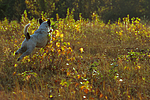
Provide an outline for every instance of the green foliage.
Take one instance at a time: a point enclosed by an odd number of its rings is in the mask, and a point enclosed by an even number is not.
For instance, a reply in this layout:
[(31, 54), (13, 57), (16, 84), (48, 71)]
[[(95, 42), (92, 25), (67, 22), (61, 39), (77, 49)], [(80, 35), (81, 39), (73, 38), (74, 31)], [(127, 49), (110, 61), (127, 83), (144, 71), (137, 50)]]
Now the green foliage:
[[(74, 99), (72, 100), (81, 99), (106, 99), (110, 100), (117, 99), (149, 99), (149, 93), (150, 87), (148, 87), (150, 82), (149, 74), (150, 68), (150, 55), (149, 46), (150, 28), (145, 24), (143, 25), (140, 18), (134, 16), (130, 21), (130, 16), (128, 15), (122, 19), (120, 18), (115, 23), (110, 23), (110, 21), (106, 24), (97, 17), (99, 17), (95, 12), (90, 15), (92, 20), (92, 21), (83, 18), (83, 14), (79, 13), (79, 20), (75, 21), (74, 16), (75, 10), (70, 11), (68, 8), (66, 18), (60, 18), (58, 13), (56, 17), (57, 21), (55, 21), (51, 17), (52, 27), (54, 30), (52, 33), (52, 40), (48, 43), (46, 47), (40, 48), (35, 49), (31, 55), (24, 57), (22, 61), (17, 62), (17, 57), (14, 53), (20, 46), (25, 37), (23, 33), (24, 27), (28, 22), (32, 23), (28, 31), (32, 35), (39, 25), (36, 18), (34, 18), (31, 20), (27, 17), (28, 13), (29, 12), (25, 11), (21, 18), (21, 22), (13, 21), (9, 22), (7, 18), (0, 22), (0, 44), (1, 42), (0, 48), (2, 51), (0, 54), (0, 89), (1, 93), (0, 98), (7, 99), (42, 99), (40, 100), (47, 99)], [(40, 15), (44, 21), (48, 17), (47, 13), (43, 12)], [(84, 3), (80, 1), (81, 4)]]
[(135, 17), (146, 18), (146, 20), (149, 20), (150, 16), (149, 12), (150, 8), (149, 9), (150, 1), (148, 0), (124, 0), (80, 0), (19, 0), (21, 1), (13, 0), (1, 0), (0, 3), (0, 20), (3, 20), (6, 16), (8, 19), (9, 20), (15, 20), (20, 21), (21, 14), (25, 11), (23, 10), (27, 10), (29, 15), (28, 17), (29, 19), (42, 17), (41, 16), (41, 13), (43, 13), (48, 17), (53, 17), (56, 21), (56, 14), (60, 14), (58, 15), (62, 18), (66, 18), (66, 14), (68, 11), (67, 9), (71, 10), (75, 10), (74, 11), (73, 15), (75, 20), (78, 20), (79, 18), (79, 14), (82, 13), (82, 16), (83, 18), (92, 20), (92, 16), (90, 16), (94, 13), (96, 13), (100, 16), (98, 18), (103, 20), (106, 23), (110, 22), (109, 21), (113, 22), (117, 21), (118, 18), (122, 18), (121, 19), (127, 15), (128, 13), (130, 16), (130, 18)]
[(29, 14), (30, 12), (33, 16), (30, 17), (40, 17), (41, 13), (43, 13), (44, 10), (44, 14), (45, 12), (48, 17), (50, 17), (50, 16), (53, 12), (55, 8), (55, 2), (56, 4), (57, 0), (35, 0), (37, 1), (33, 0), (25, 0), (26, 5), (29, 10)]
[(1, 17), (0, 15), (0, 20), (2, 20), (6, 17), (10, 20), (15, 20), (20, 21), (20, 16), (25, 9), (26, 9), (24, 0), (18, 0), (20, 1), (16, 0), (1, 0), (0, 3), (0, 13)]

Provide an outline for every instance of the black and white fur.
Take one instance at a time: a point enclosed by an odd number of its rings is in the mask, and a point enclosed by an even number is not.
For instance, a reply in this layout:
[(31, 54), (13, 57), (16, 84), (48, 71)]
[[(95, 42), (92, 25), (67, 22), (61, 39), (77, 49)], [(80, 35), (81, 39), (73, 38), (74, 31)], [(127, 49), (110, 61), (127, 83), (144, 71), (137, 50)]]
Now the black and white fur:
[(36, 47), (40, 48), (45, 47), (49, 40), (49, 33), (51, 29), (50, 24), (51, 26), (51, 24), (50, 20), (44, 22), (41, 18), (39, 21), (40, 25), (38, 29), (34, 32), (34, 34), (30, 36), (28, 32), (27, 31), (27, 30), (30, 25), (30, 23), (26, 25), (24, 30), (25, 38), (25, 39), (22, 43), (21, 48), (20, 48), (15, 52), (15, 56), (16, 55), (20, 53), (22, 54), (18, 59), (17, 61), (19, 61), (24, 57), (30, 54), (31, 54), (31, 53), (34, 49)]

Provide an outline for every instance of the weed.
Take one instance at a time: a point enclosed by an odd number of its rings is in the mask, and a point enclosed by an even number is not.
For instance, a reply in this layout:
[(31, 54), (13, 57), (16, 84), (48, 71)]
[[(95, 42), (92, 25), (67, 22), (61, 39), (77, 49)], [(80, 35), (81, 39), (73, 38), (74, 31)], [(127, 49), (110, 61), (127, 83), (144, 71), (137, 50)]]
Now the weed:
[[(0, 22), (1, 29), (0, 40), (0, 48), (2, 51), (0, 54), (0, 94), (0, 98), (7, 99), (48, 99), (74, 99), (72, 100), (81, 99), (109, 99), (107, 100), (116, 99), (150, 99), (150, 86), (149, 88), (150, 80), (150, 67), (150, 55), (149, 46), (150, 29), (148, 26), (141, 24), (141, 20), (138, 18), (132, 18), (131, 22), (128, 15), (122, 20), (122, 23), (120, 18), (117, 22), (110, 24), (110, 22), (106, 24), (99, 20), (97, 14), (93, 13), (92, 16), (92, 21), (83, 19), (81, 13), (79, 16), (80, 19), (76, 21), (73, 18), (73, 11), (70, 13), (69, 9), (68, 9), (66, 18), (62, 19), (57, 15), (57, 21), (52, 21), (52, 25), (54, 29), (52, 36), (52, 39), (45, 48), (35, 49), (31, 56), (24, 57), (22, 61), (18, 62), (16, 61), (17, 57), (15, 57), (14, 52), (22, 45), (18, 43), (22, 42), (25, 36), (23, 34), (23, 26), (29, 22), (32, 24), (28, 31), (32, 34), (39, 26), (36, 19), (28, 20), (26, 11), (25, 11), (20, 23), (15, 21), (9, 22), (6, 18)], [(43, 12), (41, 15), (43, 19), (46, 19)]]

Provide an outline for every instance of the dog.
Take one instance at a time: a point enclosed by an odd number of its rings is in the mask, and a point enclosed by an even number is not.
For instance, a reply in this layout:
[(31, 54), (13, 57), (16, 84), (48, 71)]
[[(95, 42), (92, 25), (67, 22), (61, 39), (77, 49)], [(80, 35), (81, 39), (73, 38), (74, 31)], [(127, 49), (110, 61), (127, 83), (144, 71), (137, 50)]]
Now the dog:
[(30, 25), (30, 23), (25, 26), (24, 31), (25, 38), (23, 42), (22, 43), (21, 48), (18, 49), (15, 53), (15, 55), (20, 54), (18, 53), (23, 54), (16, 60), (19, 61), (24, 57), (31, 54), (35, 47), (40, 48), (45, 47), (48, 42), (50, 41), (49, 34), (51, 35), (51, 23), (49, 18), (48, 21), (44, 21), (41, 19), (39, 19), (40, 26), (39, 27), (34, 33), (33, 35), (29, 35), (28, 31), (27, 33), (28, 28)]

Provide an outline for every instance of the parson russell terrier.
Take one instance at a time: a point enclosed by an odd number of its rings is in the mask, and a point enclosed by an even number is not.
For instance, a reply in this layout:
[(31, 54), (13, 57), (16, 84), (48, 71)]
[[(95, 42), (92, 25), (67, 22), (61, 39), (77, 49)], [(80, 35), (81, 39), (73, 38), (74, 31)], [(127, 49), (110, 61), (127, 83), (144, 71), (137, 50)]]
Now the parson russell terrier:
[(49, 34), (52, 36), (51, 34), (52, 30), (50, 26), (51, 26), (50, 18), (48, 21), (44, 21), (41, 19), (39, 19), (40, 26), (39, 27), (34, 33), (33, 35), (29, 35), (28, 31), (27, 33), (28, 28), (30, 25), (30, 23), (25, 26), (24, 31), (25, 38), (23, 42), (22, 43), (21, 48), (20, 48), (15, 52), (15, 56), (16, 55), (20, 53), (23, 54), (16, 60), (19, 61), (24, 57), (31, 54), (35, 47), (41, 48), (46, 46), (46, 45), (50, 39), (49, 36)]

